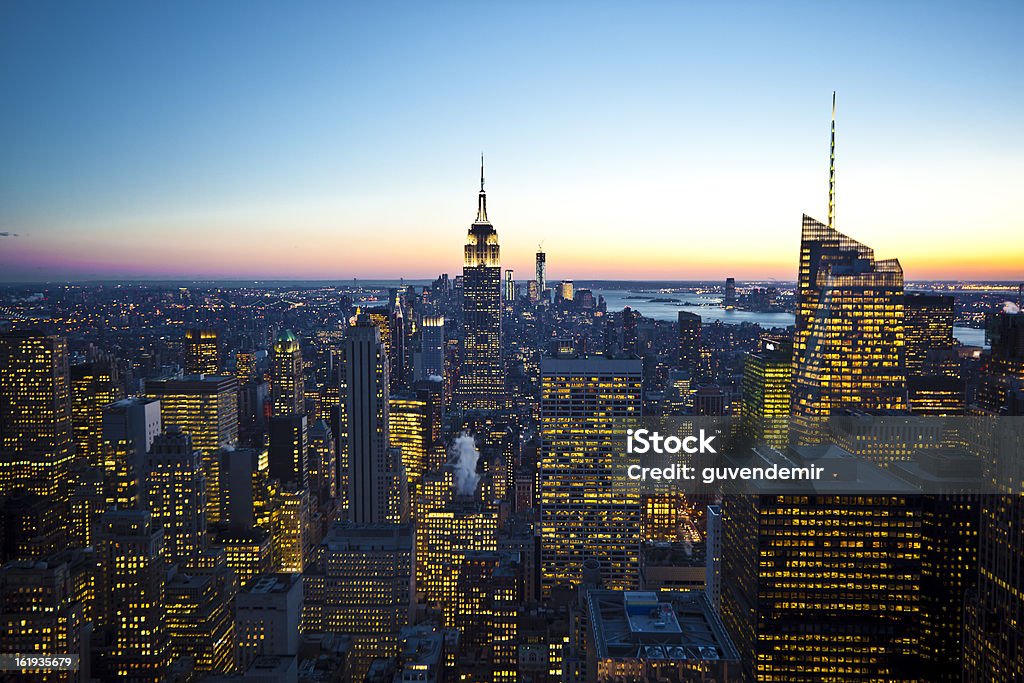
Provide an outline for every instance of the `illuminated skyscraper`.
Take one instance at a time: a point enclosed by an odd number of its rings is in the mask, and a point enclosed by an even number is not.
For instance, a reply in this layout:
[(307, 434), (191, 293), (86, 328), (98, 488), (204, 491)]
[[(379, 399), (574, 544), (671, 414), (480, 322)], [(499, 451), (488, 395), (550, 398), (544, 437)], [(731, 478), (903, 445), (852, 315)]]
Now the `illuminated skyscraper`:
[(272, 351), (272, 394), (273, 412), (274, 416), (304, 413), (304, 385), (302, 351), (299, 339), (292, 331), (286, 329), (280, 333), (274, 343)]
[(164, 679), (169, 658), (165, 626), (165, 590), (164, 531), (154, 527), (150, 513), (141, 510), (107, 512), (100, 520), (96, 553), (98, 566), (97, 594), (99, 625), (109, 628), (110, 649), (101, 666), (107, 675), (101, 678), (140, 682), (158, 682)]
[(744, 364), (742, 387), (742, 405), (741, 416), (744, 433), (757, 443), (765, 443), (774, 448), (782, 448), (788, 443), (789, 419), (791, 401), (790, 388), (792, 369), (792, 353), (790, 340), (765, 337), (760, 340), (760, 349), (747, 355)]
[(164, 559), (169, 563), (192, 564), (206, 545), (206, 486), (200, 453), (193, 449), (190, 437), (175, 426), (169, 426), (166, 433), (155, 438), (146, 459), (146, 508), (151, 512), (154, 525), (164, 531)]
[(825, 225), (807, 216), (803, 216), (799, 270), (796, 297), (792, 410), (793, 420), (792, 438), (798, 443), (812, 443), (821, 439), (824, 433), (824, 421), (835, 412), (849, 407), (866, 411), (906, 409), (906, 378), (904, 366), (904, 343), (903, 271), (896, 259), (876, 261), (871, 249), (834, 229), (835, 109), (833, 97), (832, 138), (829, 195), (829, 224)]
[(306, 563), (307, 548), (309, 544), (310, 504), (308, 488), (278, 490), (274, 498), (276, 504), (272, 516), (273, 545), (276, 557), (276, 571), (288, 573), (302, 573)]
[(836, 446), (803, 446), (793, 451), (792, 460), (769, 448), (755, 454), (751, 466), (816, 462), (838, 468), (843, 460), (844, 477), (818, 481), (798, 496), (783, 482), (757, 481), (755, 493), (726, 496), (723, 502), (722, 614), (740, 652), (749, 680), (818, 683), (824, 681), (921, 681), (915, 662), (919, 643), (918, 623), (921, 606), (922, 519), (914, 488), (868, 462), (857, 461)]
[(352, 664), (352, 680), (362, 680), (373, 659), (393, 656), (398, 653), (400, 629), (409, 623), (411, 604), (410, 592), (414, 550), (412, 528), (407, 525), (357, 525), (335, 524), (322, 542), (319, 555), (321, 566), (317, 569), (323, 578), (322, 604), (318, 610), (322, 616), (321, 631), (345, 633), (353, 635)]
[(535, 257), (536, 273), (536, 283), (539, 297), (544, 298), (544, 292), (547, 288), (546, 271), (546, 254), (543, 250), (542, 245), (538, 245), (538, 250)]
[(199, 672), (229, 673), (235, 669), (235, 635), (234, 602), (238, 589), (236, 577), (226, 564), (226, 556), (222, 549), (205, 550), (201, 558), (189, 566), (178, 567), (168, 580), (165, 587), (166, 627), (171, 654), (174, 659), (189, 657), (194, 661), (194, 669)]
[(496, 511), (486, 509), (472, 499), (458, 498), (443, 509), (426, 512), (416, 528), (416, 586), (419, 600), (425, 605), (441, 612), (443, 626), (450, 628), (455, 626), (458, 603), (458, 579), (466, 554), (470, 551), (494, 551), (498, 548), (496, 536), (498, 521)]
[(574, 284), (572, 280), (564, 280), (559, 283), (558, 296), (559, 299), (565, 302), (570, 302), (574, 300)]
[(422, 392), (403, 392), (391, 395), (389, 409), (389, 426), (391, 445), (401, 450), (402, 463), (407, 477), (409, 494), (414, 506), (419, 494), (421, 480), (427, 470), (431, 451), (440, 439), (440, 405), (430, 394)]
[(724, 307), (728, 309), (734, 307), (736, 303), (736, 287), (735, 278), (730, 277), (726, 279), (724, 291)]
[(238, 437), (238, 417), (237, 380), (230, 376), (208, 376), (150, 380), (145, 381), (145, 391), (148, 396), (160, 400), (161, 419), (165, 428), (172, 425), (178, 425), (183, 432), (191, 436), (193, 447), (203, 452), (203, 462), (207, 485), (207, 521), (212, 524), (219, 521), (220, 496), (219, 491), (219, 464), (216, 453), (223, 447), (236, 445)]
[(44, 496), (54, 496), (67, 482), (67, 472), (72, 456), (72, 423), (67, 345), (65, 338), (31, 331), (16, 331), (0, 335), (0, 451), (4, 454), (0, 461), (0, 494), (21, 487)]
[(185, 373), (194, 375), (205, 374), (214, 375), (220, 373), (220, 354), (218, 334), (215, 330), (201, 329), (188, 329), (186, 333), (186, 354)]
[(621, 314), (622, 320), (622, 344), (621, 348), (624, 353), (636, 356), (639, 356), (640, 352), (637, 321), (638, 314), (631, 307), (625, 306)]
[(965, 386), (960, 374), (959, 343), (953, 335), (954, 313), (954, 300), (952, 296), (915, 293), (906, 293), (904, 298), (908, 403), (910, 410), (916, 414), (942, 416), (963, 414), (965, 405)]
[(538, 467), (541, 540), (541, 586), (546, 597), (556, 585), (579, 584), (584, 559), (598, 559), (605, 587), (628, 589), (637, 587), (642, 518), (640, 495), (627, 492), (611, 494), (613, 483), (620, 474), (617, 461), (621, 454), (614, 438), (622, 432), (624, 421), (642, 416), (642, 363), (638, 360), (613, 360), (602, 357), (542, 359), (540, 463)]
[[(92, 568), (82, 551), (65, 551), (42, 560), (9, 562), (0, 569), (0, 654), (8, 655), (21, 654), (48, 655), (71, 654), (87, 658), (89, 620), (83, 594), (76, 585), (80, 579), (79, 574), (88, 573), (91, 582)], [(30, 669), (12, 675), (20, 680), (76, 682), (89, 679), (86, 672), (34, 671)]]
[(123, 393), (111, 364), (98, 362), (75, 365), (70, 367), (72, 425), (74, 434), (75, 458), (86, 461), (92, 467), (102, 467), (102, 424), (104, 407), (122, 398)]
[(121, 509), (130, 509), (135, 507), (144, 493), (146, 460), (149, 449), (155, 439), (162, 431), (161, 407), (160, 400), (133, 397), (122, 399), (103, 408), (102, 425), (101, 467), (104, 473), (108, 504)]
[(494, 410), (505, 405), (505, 377), (502, 352), (502, 305), (500, 253), (497, 233), (487, 217), (483, 170), (481, 163), (481, 185), (478, 200), (478, 215), (470, 228), (464, 252), (463, 293), (464, 336), (462, 350), (462, 359), (457, 396), (459, 404), (464, 410)]

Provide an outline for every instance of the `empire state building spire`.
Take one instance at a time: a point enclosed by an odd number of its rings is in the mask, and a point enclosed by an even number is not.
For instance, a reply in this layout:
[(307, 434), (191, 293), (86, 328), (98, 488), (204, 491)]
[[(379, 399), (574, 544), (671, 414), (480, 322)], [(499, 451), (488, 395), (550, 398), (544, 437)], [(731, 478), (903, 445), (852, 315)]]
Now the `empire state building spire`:
[(486, 210), (486, 196), (484, 188), (484, 157), (482, 152), (481, 155), (480, 184), (480, 189), (478, 197), (478, 213), (475, 223), (482, 224), (489, 223)]

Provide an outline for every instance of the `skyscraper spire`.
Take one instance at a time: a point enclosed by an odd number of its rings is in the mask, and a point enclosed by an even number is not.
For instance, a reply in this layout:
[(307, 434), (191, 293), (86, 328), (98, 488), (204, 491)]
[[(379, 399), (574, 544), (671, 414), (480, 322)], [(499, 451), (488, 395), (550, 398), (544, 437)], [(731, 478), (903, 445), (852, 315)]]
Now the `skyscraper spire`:
[(484, 157), (482, 152), (481, 155), (481, 164), (480, 189), (478, 199), (478, 213), (475, 223), (489, 223), (486, 211), (486, 197), (484, 187)]
[(829, 195), (828, 218), (828, 225), (830, 229), (834, 229), (835, 211), (835, 121), (836, 93), (834, 90), (833, 94), (831, 128), (830, 151)]

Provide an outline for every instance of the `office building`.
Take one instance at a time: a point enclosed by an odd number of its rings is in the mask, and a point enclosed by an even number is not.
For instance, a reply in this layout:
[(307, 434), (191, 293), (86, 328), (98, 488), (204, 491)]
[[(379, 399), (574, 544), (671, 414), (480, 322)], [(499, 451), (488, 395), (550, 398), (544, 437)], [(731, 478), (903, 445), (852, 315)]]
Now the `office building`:
[(299, 629), (304, 597), (302, 575), (293, 573), (261, 574), (239, 591), (236, 598), (235, 625), (237, 648), (236, 660), (240, 669), (245, 672), (257, 658), (267, 656), (298, 656), (300, 636)]
[(701, 319), (699, 315), (685, 311), (678, 311), (678, 357), (680, 368), (689, 373), (691, 378), (696, 377), (701, 368), (700, 357), (701, 331)]
[(722, 614), (742, 657), (746, 676), (754, 680), (805, 682), (828, 680), (859, 681), (918, 681), (920, 676), (915, 664), (920, 638), (922, 543), (922, 515), (914, 487), (866, 461), (859, 460), (835, 445), (798, 446), (787, 455), (763, 447), (736, 461), (746, 466), (787, 466), (817, 464), (837, 473), (833, 478), (817, 480), (798, 490), (787, 482), (764, 480), (750, 482), (752, 494), (725, 496), (722, 507)]
[(366, 314), (361, 314), (350, 328), (346, 346), (346, 366), (349, 475), (349, 520), (361, 524), (383, 523), (395, 518), (403, 502), (407, 505), (407, 493), (400, 452), (396, 463), (390, 446), (389, 423), (389, 365), (378, 327), (374, 325)]
[(496, 511), (486, 509), (471, 498), (458, 497), (444, 508), (425, 512), (416, 529), (416, 586), (418, 601), (440, 613), (442, 624), (447, 628), (454, 627), (458, 605), (458, 581), (466, 554), (471, 551), (496, 551), (498, 516)]
[(102, 467), (102, 428), (104, 407), (123, 398), (123, 392), (112, 364), (98, 362), (78, 364), (70, 367), (71, 410), (75, 459), (84, 461), (94, 467)]
[(271, 357), (271, 366), (272, 370), (271, 383), (272, 408), (274, 416), (304, 413), (304, 384), (302, 350), (298, 337), (291, 330), (285, 329), (280, 332), (273, 345)]
[(319, 570), (323, 578), (322, 604), (319, 609), (322, 620), (319, 630), (350, 634), (353, 638), (351, 666), (353, 680), (362, 680), (373, 659), (392, 657), (398, 653), (400, 630), (408, 624), (411, 607), (411, 583), (414, 547), (412, 528), (405, 524), (357, 525), (337, 524), (332, 526), (321, 545)]
[(789, 419), (791, 401), (792, 349), (789, 340), (763, 337), (757, 350), (746, 355), (744, 364), (742, 384), (742, 402), (741, 417), (743, 434), (757, 443), (763, 443), (774, 448), (784, 448), (789, 438)]
[(71, 405), (67, 345), (63, 337), (28, 331), (15, 331), (0, 334), (0, 453), (0, 494), (22, 487), (43, 496), (56, 496), (67, 482), (67, 474), (73, 454)]
[(614, 441), (627, 421), (642, 416), (642, 363), (638, 360), (614, 360), (603, 357), (543, 358), (542, 362), (541, 437), (538, 471), (541, 539), (541, 579), (543, 594), (547, 597), (555, 586), (579, 584), (584, 559), (598, 559), (605, 587), (631, 589), (637, 587), (642, 515), (639, 493), (612, 491), (613, 483), (620, 474), (616, 465), (621, 454)]
[(178, 567), (171, 575), (166, 584), (165, 593), (166, 629), (172, 659), (191, 658), (195, 672), (231, 673), (235, 668), (235, 631), (234, 604), (238, 589), (236, 577), (227, 565), (225, 553), (220, 549), (206, 550), (192, 565)]
[(214, 375), (219, 374), (221, 366), (218, 334), (215, 330), (194, 328), (186, 331), (185, 339), (186, 345), (185, 372), (191, 375), (209, 374)]
[(432, 377), (444, 378), (445, 333), (444, 329), (445, 323), (444, 315), (432, 315), (423, 317), (420, 329), (420, 341), (421, 347), (419, 368), (416, 374), (416, 380), (428, 379)]
[(97, 533), (97, 623), (107, 629), (109, 646), (100, 664), (107, 678), (141, 683), (163, 681), (169, 659), (165, 623), (165, 584), (164, 531), (155, 526), (149, 512), (138, 510), (109, 511), (102, 516)]
[(224, 446), (236, 446), (238, 438), (238, 415), (237, 380), (231, 376), (211, 376), (207, 375), (151, 380), (145, 381), (145, 392), (148, 397), (159, 399), (162, 424), (166, 427), (175, 425), (192, 438), (193, 447), (201, 451), (207, 484), (207, 521), (212, 524), (219, 521), (220, 492), (217, 452)]
[(535, 260), (536, 288), (537, 286), (538, 297), (544, 297), (544, 293), (547, 288), (546, 269), (546, 254), (543, 250), (542, 246), (538, 244), (538, 249), (536, 253)]
[(154, 439), (146, 459), (145, 508), (151, 512), (153, 526), (163, 530), (164, 560), (170, 564), (190, 565), (196, 561), (206, 545), (206, 486), (200, 453), (193, 448), (191, 438), (175, 426), (169, 426), (166, 433)]
[(309, 482), (308, 445), (309, 438), (306, 415), (297, 413), (274, 415), (269, 422), (269, 476), (280, 481), (283, 486), (293, 489), (307, 487)]

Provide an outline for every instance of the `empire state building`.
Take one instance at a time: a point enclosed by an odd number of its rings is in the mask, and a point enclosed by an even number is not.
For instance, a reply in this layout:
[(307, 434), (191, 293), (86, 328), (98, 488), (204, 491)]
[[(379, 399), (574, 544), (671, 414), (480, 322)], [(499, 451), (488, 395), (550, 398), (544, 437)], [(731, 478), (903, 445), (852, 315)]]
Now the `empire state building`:
[(464, 337), (457, 395), (459, 406), (464, 410), (493, 410), (505, 406), (505, 387), (502, 351), (501, 317), (502, 311), (501, 286), (501, 269), (497, 234), (487, 216), (483, 169), (483, 161), (481, 157), (481, 180), (476, 221), (470, 226), (464, 252), (463, 287)]

